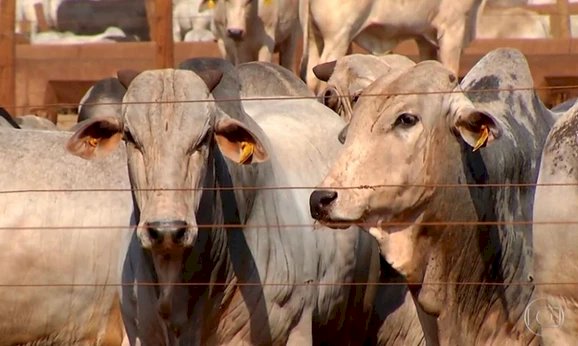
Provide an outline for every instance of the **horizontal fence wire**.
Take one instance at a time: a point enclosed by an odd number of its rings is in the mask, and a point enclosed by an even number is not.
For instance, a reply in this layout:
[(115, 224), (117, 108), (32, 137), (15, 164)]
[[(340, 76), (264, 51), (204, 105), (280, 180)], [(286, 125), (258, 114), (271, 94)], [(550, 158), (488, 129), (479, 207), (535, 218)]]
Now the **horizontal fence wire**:
[(424, 282), (413, 282), (409, 283), (405, 282), (314, 282), (292, 283), (281, 283), (273, 282), (269, 283), (265, 282), (260, 283), (248, 282), (237, 282), (233, 283), (221, 282), (179, 282), (167, 283), (149, 282), (119, 283), (64, 283), (42, 284), (4, 284), (0, 283), (0, 288), (20, 288), (53, 287), (57, 288), (64, 287), (116, 287), (139, 286), (201, 286), (228, 286), (251, 287), (280, 286), (421, 286), (436, 285), (434, 286), (451, 285), (476, 286), (573, 286), (578, 285), (578, 282), (545, 282), (541, 283), (524, 281), (500, 282), (450, 281), (445, 282), (428, 281)]
[[(498, 286), (530, 285), (534, 286), (545, 285), (578, 285), (578, 282), (534, 282), (530, 281), (508, 282), (415, 282), (411, 283), (403, 282), (315, 282), (293, 283), (270, 283), (266, 282), (254, 283), (194, 282), (159, 283), (155, 282), (120, 283), (61, 283), (39, 284), (2, 284), (0, 278), (0, 288), (67, 287), (101, 287), (173, 285), (178, 286), (305, 286), (371, 286), (448, 285)], [(215, 190), (273, 190), (324, 189), (324, 187), (282, 186), (242, 186), (238, 187), (195, 188), (185, 189), (58, 189), (25, 189), (0, 191), (0, 194), (30, 193), (111, 192), (146, 191), (192, 191)], [(326, 187), (333, 190), (390, 188), (395, 187), (409, 187), (468, 188), (498, 187), (525, 188), (541, 186), (578, 186), (577, 183), (518, 183), (450, 184), (390, 184), (368, 185), (341, 187)], [(381, 222), (379, 226), (404, 226), (411, 225), (434, 226), (466, 226), (478, 225), (489, 226), (546, 224), (553, 225), (578, 224), (578, 221), (479, 221), (431, 222)], [(491, 92), (499, 92), (578, 89), (578, 85), (565, 86), (472, 90), (457, 90), (420, 92), (365, 94), (360, 97), (373, 97), (403, 95), (464, 93)], [(130, 102), (135, 104), (174, 103), (260, 101), (314, 99), (318, 100), (321, 96), (301, 96), (293, 97), (234, 98), (221, 100), (182, 100), (139, 102)], [(286, 224), (264, 225), (223, 224), (196, 225), (199, 229), (217, 227), (227, 229), (233, 228), (237, 229), (248, 227), (259, 229), (266, 229), (271, 227), (288, 228), (315, 228), (321, 226), (320, 222), (312, 224)], [(50, 226), (28, 227), (0, 227), (0, 230), (37, 229), (41, 230), (54, 229), (124, 229), (131, 230), (147, 227), (135, 225), (126, 225), (122, 226)], [(326, 226), (345, 228), (352, 224), (334, 222), (322, 224)], [(76, 104), (51, 104), (39, 106), (26, 106), (29, 107), (64, 106), (79, 106)], [(93, 105), (118, 105), (123, 103), (108, 103), (86, 103), (82, 106)], [(375, 225), (367, 223), (360, 222), (354, 224), (361, 227)], [(338, 95), (343, 98), (350, 98), (357, 95)]]
[[(396, 226), (493, 226), (522, 225), (557, 225), (578, 224), (578, 219), (574, 221), (478, 221), (447, 221), (417, 222), (407, 221), (403, 222), (385, 221), (379, 223), (379, 227)], [(213, 224), (201, 224), (194, 226), (181, 227), (190, 229), (195, 228), (203, 229), (210, 228), (236, 229), (243, 228), (268, 229), (276, 227), (281, 228), (317, 228), (321, 226), (344, 228), (351, 226), (353, 222), (328, 222), (321, 224), (317, 223), (311, 224)], [(141, 226), (135, 225), (125, 225), (123, 226), (16, 226), (0, 227), (0, 230), (52, 230), (75, 229), (145, 229), (150, 228), (145, 225)], [(361, 222), (354, 222), (353, 224), (360, 227), (373, 227), (377, 223)]]
[(267, 190), (321, 190), (325, 189), (330, 190), (374, 190), (380, 188), (411, 187), (438, 188), (469, 188), (473, 187), (480, 188), (486, 187), (490, 188), (505, 187), (509, 188), (532, 187), (537, 187), (541, 186), (548, 187), (555, 187), (578, 186), (578, 182), (566, 183), (469, 183), (449, 184), (445, 183), (417, 184), (383, 184), (352, 186), (337, 186), (333, 187), (315, 186), (247, 186), (225, 187), (174, 188), (106, 188), (52, 189), (28, 189), (0, 190), (0, 194), (41, 193), (61, 193), (102, 192), (136, 192), (140, 191), (151, 192), (151, 191), (158, 192), (207, 191)]
[[(337, 95), (335, 97), (349, 99), (367, 97), (384, 97), (414, 95), (425, 95), (448, 94), (462, 93), (466, 94), (485, 93), (528, 91), (551, 90), (561, 90), (578, 89), (578, 84), (572, 84), (574, 85), (562, 86), (527, 87), (511, 88), (474, 89), (468, 90), (456, 89), (440, 91), (423, 91), (401, 92), (379, 93), (353, 94), (345, 94)], [(323, 98), (320, 94), (313, 96), (278, 96), (256, 97), (246, 97), (214, 99), (166, 100), (144, 101), (108, 102), (91, 102), (83, 103), (81, 107), (90, 106), (104, 106), (130, 104), (169, 104), (192, 103), (236, 102), (257, 101), (280, 101), (303, 100), (319, 100)], [(46, 103), (48, 104), (20, 106), (16, 105), (4, 106), (16, 109), (27, 108), (42, 108), (53, 107), (72, 108), (80, 106), (76, 103)]]

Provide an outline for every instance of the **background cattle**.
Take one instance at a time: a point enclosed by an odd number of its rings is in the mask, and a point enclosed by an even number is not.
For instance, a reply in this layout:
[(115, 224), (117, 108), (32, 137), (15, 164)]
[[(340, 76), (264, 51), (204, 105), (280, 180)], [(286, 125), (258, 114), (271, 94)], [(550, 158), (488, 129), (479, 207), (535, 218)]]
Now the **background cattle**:
[[(378, 267), (377, 247), (371, 239), (359, 231), (337, 232), (330, 230), (315, 231), (305, 205), (309, 191), (264, 189), (232, 192), (176, 193), (173, 205), (165, 204), (174, 192), (140, 193), (135, 195), (140, 212), (139, 225), (148, 227), (134, 234), (124, 269), (124, 280), (161, 283), (160, 292), (149, 286), (124, 287), (123, 312), (129, 336), (133, 342), (137, 335), (145, 343), (163, 344), (171, 340), (198, 340), (202, 343), (232, 343), (301, 344), (326, 339), (342, 343), (359, 343), (371, 311), (375, 287), (330, 285), (322, 283), (349, 282), (370, 282), (377, 279)], [(122, 121), (115, 117), (92, 119), (82, 124), (68, 144), (72, 152), (85, 158), (105, 154), (120, 137), (115, 133), (127, 127), (129, 171), (136, 188), (144, 188), (145, 178), (156, 187), (180, 187), (251, 186), (310, 186), (319, 180), (331, 157), (340, 148), (335, 136), (343, 124), (338, 117), (314, 100), (301, 100), (289, 107), (285, 104), (242, 103), (252, 118), (240, 112), (231, 118), (210, 102), (183, 103), (166, 106), (135, 104), (124, 104)], [(124, 102), (148, 99), (163, 91), (165, 100), (196, 99), (212, 100), (208, 93), (214, 83), (210, 73), (205, 77), (209, 88), (203, 86), (203, 81), (190, 71), (161, 70), (143, 72), (132, 82), (124, 98)], [(189, 167), (190, 181), (170, 175), (187, 168), (178, 164), (191, 148), (190, 138), (196, 143)], [(169, 283), (184, 280), (191, 282), (212, 282), (211, 289), (205, 286), (173, 287)], [(242, 140), (254, 146), (247, 159), (240, 155), (235, 143)], [(244, 223), (244, 229), (221, 230), (219, 224), (234, 224)], [(215, 138), (204, 136), (208, 126), (214, 127)], [(311, 225), (286, 231), (282, 226), (286, 225)], [(331, 330), (344, 330), (344, 335), (334, 335)], [(236, 286), (237, 283), (253, 283), (257, 286)], [(96, 138), (96, 147), (87, 146), (93, 141), (89, 138)], [(324, 126), (312, 126), (312, 121), (320, 122)], [(276, 282), (290, 285), (266, 285)], [(194, 267), (184, 266), (183, 259)], [(156, 152), (163, 156), (149, 156)]]
[(301, 77), (317, 92), (319, 88), (319, 83), (315, 79), (310, 70), (313, 66), (338, 59), (347, 53), (350, 43), (354, 42), (374, 55), (382, 55), (388, 53), (400, 42), (407, 39), (415, 39), (418, 45), (421, 59), (438, 59), (454, 72), (458, 72), (461, 50), (474, 37), (477, 12), (482, 0), (466, 0), (457, 2), (453, 0), (414, 0), (402, 2), (391, 0), (374, 1), (370, 0), (350, 0), (342, 1), (337, 8), (332, 0), (302, 0), (300, 4), (300, 18), (303, 29), (303, 55), (301, 61)]
[[(123, 335), (118, 292), (120, 259), (123, 237), (130, 234), (129, 225), (136, 222), (131, 220), (133, 209), (124, 151), (119, 151), (98, 162), (87, 162), (65, 152), (65, 144), (70, 134), (57, 131), (33, 131), (0, 128), (0, 161), (5, 169), (1, 170), (0, 192), (0, 247), (2, 259), (0, 263), (0, 345), (74, 345), (84, 343), (92, 345), (120, 345)], [(91, 189), (116, 189), (121, 191), (92, 191)]]
[(10, 114), (2, 107), (0, 107), (0, 128), (25, 129), (53, 130), (57, 130), (56, 125), (49, 120), (35, 115), (26, 115), (14, 117)]
[[(344, 148), (329, 174), (310, 198), (311, 213), (316, 218), (336, 227), (351, 223), (362, 224), (379, 241), (382, 257), (411, 282), (425, 282), (412, 292), (417, 303), (431, 317), (422, 320), (425, 335), (444, 344), (488, 344), (513, 345), (537, 343), (537, 335), (530, 330), (537, 327), (537, 320), (524, 321), (524, 312), (532, 297), (531, 226), (534, 189), (525, 187), (447, 187), (438, 185), (473, 184), (533, 183), (537, 179), (541, 149), (554, 118), (532, 90), (508, 90), (519, 88), (532, 88), (533, 84), (527, 62), (521, 53), (512, 49), (498, 49), (484, 56), (465, 77), (458, 88), (456, 75), (436, 62), (422, 62), (392, 80), (384, 76), (365, 89), (356, 105)], [(370, 188), (331, 190), (343, 186), (365, 186)], [(368, 95), (395, 93), (389, 97), (375, 98)], [(436, 282), (452, 283), (447, 285), (427, 284)], [(489, 224), (471, 223), (483, 220)], [(441, 219), (445, 226), (435, 224)], [(489, 283), (472, 285), (466, 283)]]
[(578, 139), (578, 107), (575, 105), (557, 120), (548, 137), (544, 148), (536, 190), (534, 208), (533, 242), (534, 246), (534, 277), (537, 284), (534, 301), (531, 306), (532, 317), (538, 314), (542, 317), (544, 327), (541, 331), (543, 345), (573, 345), (578, 339), (578, 296), (575, 285), (578, 277), (578, 256), (576, 252), (578, 239), (576, 211), (578, 207), (577, 177), (578, 161), (576, 156)]
[(335, 61), (330, 62), (314, 67), (313, 71), (316, 77), (322, 81), (327, 82), (325, 89), (318, 94), (322, 102), (337, 113), (348, 123), (351, 119), (353, 106), (364, 88), (365, 88), (380, 76), (391, 73), (398, 73), (415, 64), (412, 60), (404, 56), (395, 54), (390, 54), (379, 57), (367, 54), (354, 54), (347, 55)]
[(111, 116), (116, 115), (120, 117), (122, 100), (126, 91), (125, 87), (122, 84), (116, 77), (111, 77), (100, 80), (91, 86), (79, 102), (77, 122), (81, 122), (87, 119), (98, 116)]
[(237, 0), (203, 0), (204, 7), (216, 2), (214, 13), (215, 31), (222, 56), (235, 64), (253, 61), (271, 62), (274, 52), (279, 51), (279, 64), (293, 71), (294, 56), (297, 41), (299, 34), (298, 0), (257, 0), (253, 1)]
[(118, 27), (129, 37), (135, 36), (137, 40), (144, 41), (150, 40), (149, 30), (144, 0), (63, 0), (57, 10), (57, 22), (56, 27), (57, 31), (64, 32), (69, 31), (78, 35), (95, 35), (103, 32), (110, 27)]
[(194, 42), (203, 41), (214, 41), (215, 39), (212, 29), (214, 9), (204, 6), (203, 11), (200, 11), (200, 5), (202, 4), (202, 0), (173, 0), (173, 38), (175, 42), (182, 41), (190, 41)]

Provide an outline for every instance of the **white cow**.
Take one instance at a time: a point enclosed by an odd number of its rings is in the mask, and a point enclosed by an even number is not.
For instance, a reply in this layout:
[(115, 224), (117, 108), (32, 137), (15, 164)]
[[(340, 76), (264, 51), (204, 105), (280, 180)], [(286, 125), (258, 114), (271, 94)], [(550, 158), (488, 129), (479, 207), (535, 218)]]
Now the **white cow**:
[(422, 59), (438, 59), (454, 73), (458, 72), (460, 57), (462, 48), (473, 38), (476, 14), (482, 0), (408, 0), (404, 1), (394, 0), (342, 0), (337, 7), (335, 0), (303, 0), (300, 4), (300, 17), (303, 30), (303, 40), (304, 48), (301, 64), (301, 77), (317, 92), (320, 84), (311, 73), (311, 68), (315, 65), (335, 60), (346, 54), (352, 41), (376, 55), (382, 55), (388, 53), (400, 42), (407, 39), (416, 39)]
[(173, 37), (175, 42), (184, 41), (192, 42), (203, 41), (213, 41), (215, 38), (212, 31), (213, 15), (214, 10), (208, 6), (201, 9), (200, 6), (203, 0), (173, 0)]
[(577, 227), (578, 193), (578, 160), (576, 154), (578, 147), (578, 104), (577, 103), (559, 118), (550, 132), (545, 145), (535, 194), (534, 211), (533, 241), (535, 257), (534, 268), (536, 287), (535, 299), (531, 307), (532, 319), (539, 314), (543, 322), (541, 333), (544, 345), (575, 345), (578, 341), (578, 269), (578, 231)]
[(31, 25), (31, 32), (36, 34), (38, 21), (36, 14), (35, 7), (36, 4), (41, 4), (43, 8), (45, 19), (50, 28), (55, 28), (56, 24), (57, 12), (58, 7), (63, 0), (16, 0), (16, 33), (22, 33), (22, 21), (28, 21)]
[[(120, 257), (123, 237), (130, 234), (129, 225), (136, 223), (132, 218), (132, 198), (128, 178), (124, 151), (120, 151), (99, 162), (89, 162), (65, 153), (65, 141), (71, 135), (67, 132), (11, 129), (0, 128), (0, 161), (5, 169), (1, 170), (0, 187), (0, 279), (0, 345), (121, 345), (123, 332), (118, 293)], [(66, 192), (71, 189), (111, 189), (126, 189), (120, 192), (100, 191)]]
[(252, 61), (257, 61), (271, 62), (274, 52), (278, 51), (280, 55), (280, 64), (288, 69), (293, 70), (294, 57), (297, 40), (300, 35), (300, 30), (298, 14), (298, 0), (257, 0), (253, 1), (239, 0), (203, 0), (202, 8), (216, 2), (214, 15), (215, 31), (222, 56), (235, 64)]
[(504, 7), (492, 6), (488, 3), (481, 6), (478, 16), (476, 28), (476, 38), (481, 39), (503, 38), (536, 39), (548, 38), (551, 36), (548, 21), (545, 17), (540, 15), (536, 12), (522, 7)]

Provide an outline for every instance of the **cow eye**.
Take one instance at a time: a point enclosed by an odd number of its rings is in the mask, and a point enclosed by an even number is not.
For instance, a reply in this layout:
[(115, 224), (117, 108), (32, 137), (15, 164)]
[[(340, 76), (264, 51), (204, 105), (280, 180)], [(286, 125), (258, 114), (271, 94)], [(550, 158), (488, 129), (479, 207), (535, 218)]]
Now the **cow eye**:
[(399, 126), (406, 127), (411, 127), (415, 125), (419, 122), (419, 118), (416, 116), (412, 114), (406, 113), (401, 113), (397, 118), (394, 124), (394, 127)]

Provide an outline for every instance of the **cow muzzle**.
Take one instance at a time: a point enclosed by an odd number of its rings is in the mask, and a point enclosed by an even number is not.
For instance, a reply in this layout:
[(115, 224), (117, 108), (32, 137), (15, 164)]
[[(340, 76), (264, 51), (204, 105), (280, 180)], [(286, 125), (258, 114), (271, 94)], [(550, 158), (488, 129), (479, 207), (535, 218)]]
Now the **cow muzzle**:
[(227, 30), (227, 34), (229, 38), (233, 39), (235, 41), (242, 41), (245, 35), (245, 31), (243, 29), (237, 28), (228, 28)]
[(328, 217), (329, 211), (333, 202), (337, 199), (338, 195), (337, 191), (331, 190), (314, 190), (310, 196), (309, 205), (310, 203), (310, 213), (313, 218), (320, 221), (324, 221)]
[(176, 246), (183, 247), (191, 246), (196, 238), (196, 230), (192, 229), (185, 221), (179, 220), (163, 220), (159, 221), (149, 221), (144, 224), (145, 229), (140, 237), (144, 248), (161, 247), (166, 247), (168, 248)]

